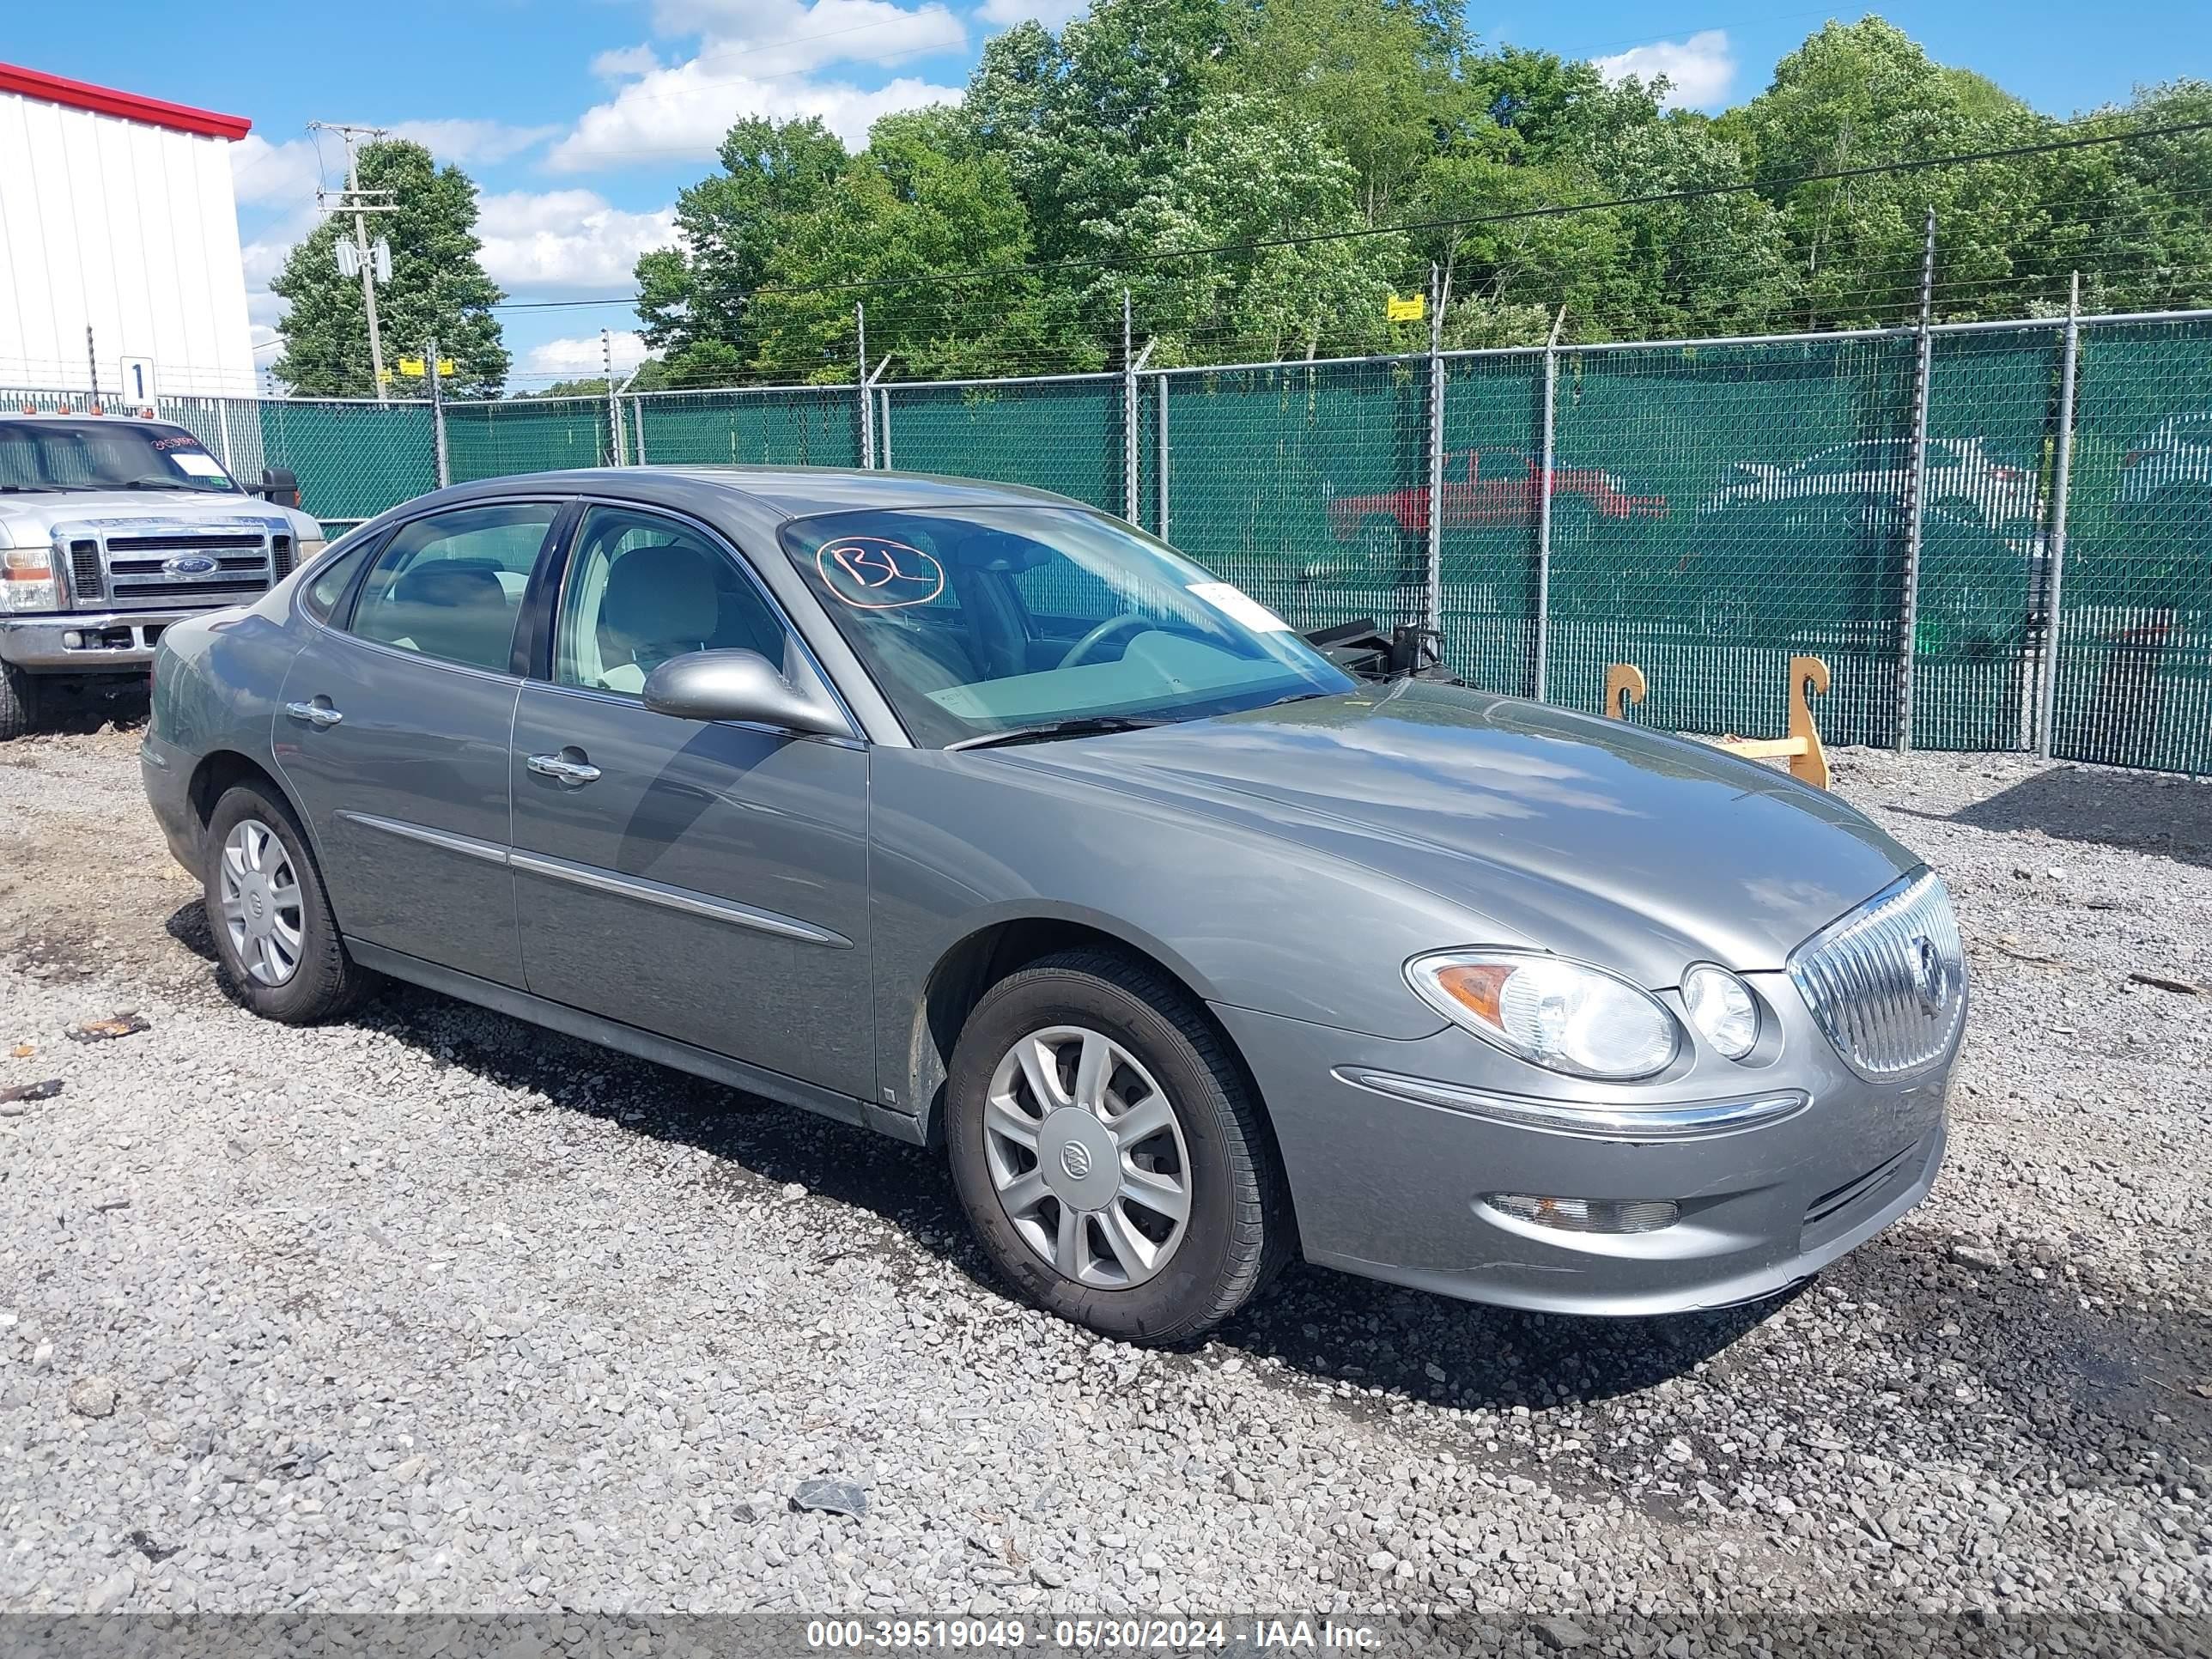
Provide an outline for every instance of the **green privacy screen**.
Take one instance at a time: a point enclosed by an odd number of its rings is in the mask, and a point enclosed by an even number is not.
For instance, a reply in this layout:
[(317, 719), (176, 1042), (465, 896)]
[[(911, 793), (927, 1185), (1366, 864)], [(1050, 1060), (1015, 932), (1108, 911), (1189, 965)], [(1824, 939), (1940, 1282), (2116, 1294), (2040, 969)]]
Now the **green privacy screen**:
[(455, 483), (524, 472), (592, 467), (612, 464), (609, 414), (605, 398), (578, 398), (447, 405), (446, 422), (451, 479)]
[(1807, 653), (1826, 659), (1834, 679), (1815, 716), (1832, 742), (1884, 744), (1894, 739), (1905, 528), (1898, 495), (1908, 474), (1913, 342), (1879, 337), (1770, 344), (1642, 348), (1560, 353), (1556, 392), (1547, 694), (1553, 702), (1597, 710), (1608, 663), (1636, 662), (1650, 684), (1637, 718), (1671, 730), (1778, 736), (1785, 726), (1788, 658)]
[(298, 479), (304, 510), (327, 521), (361, 520), (437, 486), (432, 415), (428, 404), (274, 401), (250, 404), (233, 400), (221, 409), (216, 430), (207, 431), (188, 420), (205, 442), (232, 445), (233, 469), (247, 483), (258, 483), (264, 466), (289, 469)]
[(2075, 441), (2063, 588), (2060, 662), (2053, 751), (2070, 758), (2200, 773), (2212, 772), (2212, 319), (2183, 322), (2118, 324), (2082, 330), (2077, 391)]
[(1972, 750), (2021, 750), (2035, 744), (2047, 605), (2046, 531), (2055, 462), (2064, 331), (2051, 330), (1939, 335), (1931, 340), (1926, 473), (1927, 492), (1913, 648), (1914, 747)]
[(1243, 586), (1302, 629), (1368, 616), (1385, 623), (1417, 619), (1425, 585), (1424, 534), (1416, 499), (1426, 487), (1427, 361), (1414, 359), (1184, 372), (1165, 374), (1170, 442), (1167, 486), (1170, 538), (1182, 550)]
[(895, 386), (887, 389), (889, 416), (878, 444), (895, 469), (988, 479), (1052, 490), (1118, 514), (1124, 511), (1122, 382), (1118, 376), (963, 385)]
[(1439, 497), (1440, 626), (1446, 664), (1479, 686), (1517, 696), (1534, 694), (1540, 502), (1536, 471), (1540, 457), (1544, 378), (1542, 354), (1528, 352), (1445, 359), (1443, 477)]
[[(1913, 333), (1560, 349), (1553, 356), (1550, 559), (1540, 556), (1547, 355), (1540, 349), (1443, 356), (1441, 427), (1431, 434), (1431, 362), (1426, 356), (1143, 373), (1137, 378), (1133, 502), (1121, 375), (877, 387), (877, 465), (1033, 485), (1136, 519), (1305, 629), (1369, 616), (1387, 625), (1426, 614), (1431, 507), (1437, 522), (1438, 621), (1447, 664), (1474, 685), (1520, 695), (1534, 690), (1540, 657), (1552, 701), (1595, 711), (1608, 663), (1638, 663), (1651, 690), (1634, 719), (1671, 730), (1775, 736), (1784, 727), (1788, 658), (1820, 655), (1834, 678), (1814, 716), (1833, 743), (1897, 743), (1909, 672), (1914, 746), (1974, 750), (2033, 749), (2048, 698), (2056, 755), (2114, 764), (2212, 773), (2212, 317), (2099, 321), (2080, 325), (2069, 512), (2057, 520), (2067, 329), (2062, 319), (1930, 332), (1919, 573), (1906, 634), (1918, 337)], [(447, 404), (443, 420), (453, 481), (611, 464), (859, 466), (864, 455), (858, 390), (848, 385), (658, 393), (623, 398), (619, 450), (603, 397)], [(172, 398), (160, 412), (190, 427), (248, 483), (270, 466), (295, 472), (308, 510), (330, 521), (363, 519), (436, 487), (435, 426), (428, 404)]]
[(628, 459), (661, 465), (745, 465), (857, 466), (861, 459), (856, 391), (849, 386), (769, 388), (757, 390), (653, 394), (634, 400)]

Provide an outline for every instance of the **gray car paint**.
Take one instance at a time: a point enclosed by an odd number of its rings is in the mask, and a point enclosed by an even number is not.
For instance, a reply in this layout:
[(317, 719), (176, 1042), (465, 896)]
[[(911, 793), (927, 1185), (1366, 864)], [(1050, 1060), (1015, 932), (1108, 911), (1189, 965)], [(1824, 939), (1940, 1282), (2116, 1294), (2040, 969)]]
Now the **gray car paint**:
[[(430, 659), (317, 627), (292, 661), (270, 718), (276, 768), (311, 832), (342, 933), (509, 985), (521, 983), (515, 927), (515, 883), (508, 868), (510, 740), (520, 679)], [(343, 716), (339, 724), (320, 727), (284, 711), (292, 702), (325, 706)]]
[[(410, 711), (430, 747), (410, 755), (395, 720), (347, 788), (471, 836), (817, 927), (853, 948), (794, 939), (482, 863), (525, 890), (524, 908), (579, 904), (600, 971), (520, 975), (534, 955), (518, 935), (507, 992), (454, 976), (467, 950), (498, 955), (489, 881), (481, 918), (371, 898), (382, 938), (412, 939), (378, 965), (720, 1077), (710, 1050), (735, 1056), (775, 1096), (921, 1139), (938, 1104), (945, 1037), (927, 1018), (927, 988), (963, 943), (1009, 921), (1075, 922), (1151, 954), (1213, 1007), (1253, 1073), (1283, 1152), (1305, 1253), (1334, 1265), (1466, 1296), (1611, 1311), (1701, 1304), (1809, 1271), (1926, 1189), (1941, 1152), (1941, 1099), (1950, 1057), (1901, 1084), (1867, 1085), (1844, 1067), (1778, 968), (1790, 947), (1917, 865), (1911, 854), (1842, 803), (1707, 748), (1569, 712), (1450, 687), (1414, 683), (1149, 731), (992, 750), (917, 750), (773, 540), (790, 516), (872, 505), (1067, 504), (1059, 497), (964, 481), (801, 471), (641, 469), (513, 479), (440, 492), (378, 522), (479, 500), (559, 494), (659, 505), (702, 519), (743, 550), (854, 716), (866, 742), (852, 747), (632, 713), (589, 732), (592, 763), (635, 781), (605, 826), (501, 824), (485, 737)], [(1532, 945), (1595, 960), (1663, 993), (1697, 959), (1753, 972), (1782, 1032), (1778, 1052), (1734, 1065), (1690, 1045), (1668, 1073), (1637, 1085), (1589, 1084), (1525, 1065), (1439, 1019), (1403, 982), (1409, 957), (1468, 943)], [(146, 767), (149, 799), (180, 856), (198, 857), (190, 777), (224, 750), (292, 772), (325, 732), (293, 732), (280, 711), (295, 653), (331, 635), (293, 609), (295, 578), (245, 613), (176, 629), (164, 654)], [(1338, 1074), (1362, 1066), (1548, 1100), (1695, 1101), (1761, 1086), (1806, 1089), (1814, 1108), (1782, 1125), (1675, 1146), (1597, 1146), (1383, 1097)], [(1632, 1238), (1531, 1239), (1486, 1218), (1475, 1200), (1499, 1170), (1549, 1192), (1710, 1199), (1729, 1249), (1690, 1229)], [(1894, 1159), (1901, 1170), (1818, 1237), (1802, 1227), (1808, 1205)], [(677, 939), (679, 968), (708, 948), (711, 970), (690, 975), (651, 964), (641, 946)], [(521, 790), (519, 743), (501, 755), (505, 787)], [(319, 860), (331, 833), (327, 809), (309, 823)], [(346, 931), (364, 896), (333, 893)], [(631, 988), (609, 991), (608, 940)]]
[[(860, 746), (661, 715), (629, 699), (534, 683), (523, 691), (514, 744), (514, 845), (528, 860), (516, 870), (521, 956), (528, 989), (861, 1098), (873, 1095), (876, 1062), (866, 1024), (825, 1015), (867, 1005), (870, 972), (867, 860), (868, 753)], [(530, 753), (568, 752), (601, 769), (600, 778), (580, 788), (524, 769)], [(574, 866), (638, 878), (650, 887), (603, 888), (579, 882)], [(704, 907), (670, 902), (687, 897), (726, 902)]]

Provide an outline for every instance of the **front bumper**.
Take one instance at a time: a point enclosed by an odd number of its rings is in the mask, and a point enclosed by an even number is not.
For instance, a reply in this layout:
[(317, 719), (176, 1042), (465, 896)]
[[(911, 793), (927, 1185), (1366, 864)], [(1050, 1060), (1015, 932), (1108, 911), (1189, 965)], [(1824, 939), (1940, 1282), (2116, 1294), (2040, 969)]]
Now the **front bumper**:
[(0, 661), (37, 673), (104, 673), (143, 668), (152, 664), (161, 633), (169, 625), (209, 613), (216, 606), (191, 609), (0, 616)]
[[(1304, 1256), (1319, 1264), (1460, 1298), (1535, 1310), (1611, 1316), (1659, 1315), (1752, 1301), (1811, 1276), (1901, 1216), (1932, 1188), (1945, 1148), (1944, 1099), (1953, 1055), (1903, 1082), (1869, 1083), (1847, 1069), (1781, 975), (1755, 977), (1783, 1028), (1780, 1052), (1767, 1064), (1740, 1067), (1709, 1056), (1662, 1092), (1674, 1105), (1800, 1091), (1806, 1104), (1736, 1127), (1644, 1139), (1561, 1132), (1536, 1112), (1516, 1122), (1376, 1087), (1387, 1078), (1429, 1079), (1452, 1091), (1552, 1105), (1597, 1091), (1514, 1061), (1455, 1027), (1414, 1042), (1395, 1042), (1216, 1004), (1215, 1010), (1253, 1068), (1285, 1161)], [(1482, 1201), (1489, 1193), (1679, 1206), (1674, 1224), (1635, 1233), (1564, 1232), (1504, 1213)]]

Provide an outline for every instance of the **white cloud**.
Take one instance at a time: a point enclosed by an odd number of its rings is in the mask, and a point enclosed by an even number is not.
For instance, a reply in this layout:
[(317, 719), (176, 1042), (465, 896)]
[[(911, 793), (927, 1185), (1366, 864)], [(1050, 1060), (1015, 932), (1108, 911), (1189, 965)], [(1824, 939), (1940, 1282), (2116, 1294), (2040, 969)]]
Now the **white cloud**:
[(498, 163), (559, 134), (558, 125), (519, 127), (492, 120), (459, 118), (400, 122), (390, 128), (392, 137), (411, 141), (428, 148), (439, 161), (462, 166)]
[[(515, 378), (556, 380), (599, 377), (605, 369), (600, 337), (596, 335), (557, 338), (537, 343), (524, 354)], [(626, 376), (643, 362), (649, 351), (641, 336), (634, 331), (614, 331), (609, 339), (617, 377)]]
[(630, 46), (607, 50), (598, 54), (591, 60), (591, 72), (597, 77), (611, 81), (626, 79), (646, 75), (660, 67), (659, 60), (650, 45), (641, 44)]
[[(886, 0), (660, 0), (655, 20), (663, 33), (702, 34), (696, 55), (678, 64), (646, 68), (620, 86), (611, 100), (591, 107), (546, 158), (553, 170), (575, 172), (635, 162), (709, 157), (733, 121), (746, 114), (788, 119), (817, 115), (850, 144), (861, 143), (870, 125), (884, 113), (959, 98), (959, 89), (905, 76), (873, 88), (818, 74), (834, 64), (883, 64), (966, 48), (967, 28), (939, 0), (927, 0), (910, 9)], [(603, 54), (596, 66), (629, 54)]]
[(314, 145), (304, 137), (273, 144), (255, 132), (231, 144), (228, 153), (235, 198), (240, 205), (311, 209), (322, 173)]
[(1646, 82), (1662, 76), (1670, 84), (1663, 102), (1669, 108), (1711, 108), (1725, 102), (1738, 68), (1725, 30), (1698, 31), (1682, 41), (1656, 41), (1624, 52), (1593, 59), (1595, 65), (1609, 82), (1632, 76)]
[(674, 240), (673, 206), (647, 213), (616, 209), (592, 191), (573, 189), (550, 191), (487, 194), (481, 198), (478, 233), (483, 243), (482, 262), (488, 275), (507, 291), (538, 294), (629, 289), (638, 254)]
[(1008, 27), (1032, 19), (1055, 31), (1088, 9), (1091, 0), (985, 0), (975, 15), (981, 22)]

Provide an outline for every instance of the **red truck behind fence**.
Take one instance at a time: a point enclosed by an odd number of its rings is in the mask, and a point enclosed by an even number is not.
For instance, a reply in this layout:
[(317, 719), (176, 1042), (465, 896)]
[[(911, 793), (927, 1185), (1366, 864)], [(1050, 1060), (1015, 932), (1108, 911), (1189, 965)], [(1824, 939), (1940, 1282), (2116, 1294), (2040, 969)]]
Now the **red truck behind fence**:
[[(1458, 452), (1445, 456), (1441, 498), (1443, 529), (1532, 526), (1537, 522), (1540, 492), (1537, 460), (1523, 450), (1491, 449)], [(1379, 493), (1333, 496), (1328, 506), (1333, 533), (1339, 541), (1382, 542), (1404, 536), (1425, 536), (1428, 529), (1430, 492), (1425, 485)], [(1670, 509), (1664, 495), (1634, 495), (1622, 492), (1611, 475), (1595, 468), (1553, 468), (1551, 489), (1555, 505), (1565, 496), (1586, 501), (1595, 515), (1610, 519), (1664, 518)]]

